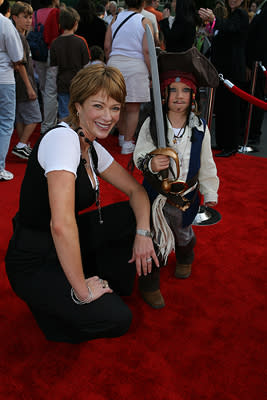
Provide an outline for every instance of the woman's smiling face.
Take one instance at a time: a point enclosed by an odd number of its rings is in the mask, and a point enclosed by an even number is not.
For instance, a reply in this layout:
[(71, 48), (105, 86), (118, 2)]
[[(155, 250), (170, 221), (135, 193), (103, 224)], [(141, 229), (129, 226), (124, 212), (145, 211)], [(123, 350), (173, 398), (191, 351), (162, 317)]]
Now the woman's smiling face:
[(76, 109), (79, 114), (80, 125), (84, 132), (87, 133), (87, 137), (92, 141), (96, 138), (102, 139), (106, 138), (111, 130), (119, 120), (120, 115), (121, 103), (112, 98), (107, 96), (106, 91), (101, 90), (97, 93), (89, 97), (85, 100), (83, 104), (75, 103)]

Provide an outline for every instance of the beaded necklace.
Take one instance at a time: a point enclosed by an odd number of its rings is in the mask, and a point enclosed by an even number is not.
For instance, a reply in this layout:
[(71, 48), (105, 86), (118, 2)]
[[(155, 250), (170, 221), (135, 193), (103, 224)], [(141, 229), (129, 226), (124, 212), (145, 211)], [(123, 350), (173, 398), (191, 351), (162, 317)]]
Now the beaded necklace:
[[(185, 122), (181, 128), (173, 128), (173, 130), (175, 129), (179, 129), (179, 131), (175, 134), (174, 132), (173, 143), (174, 144), (176, 144), (179, 138), (180, 140), (183, 136), (185, 132), (186, 122)], [(170, 122), (171, 124), (171, 121)]]
[(176, 144), (179, 138), (180, 140), (183, 136), (185, 132), (185, 130), (183, 126), (181, 129), (180, 127), (178, 133), (174, 133), (173, 142), (173, 144)]

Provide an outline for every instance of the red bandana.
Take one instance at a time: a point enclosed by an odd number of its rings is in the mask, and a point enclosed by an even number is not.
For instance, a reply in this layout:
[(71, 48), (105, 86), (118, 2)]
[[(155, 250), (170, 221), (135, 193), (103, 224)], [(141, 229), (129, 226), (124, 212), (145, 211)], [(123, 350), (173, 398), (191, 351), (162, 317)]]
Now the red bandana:
[(160, 81), (161, 93), (164, 97), (164, 91), (167, 86), (174, 82), (181, 82), (185, 84), (190, 87), (193, 91), (195, 94), (197, 86), (197, 82), (193, 74), (191, 73), (182, 72), (174, 70), (171, 71), (163, 72), (160, 76)]

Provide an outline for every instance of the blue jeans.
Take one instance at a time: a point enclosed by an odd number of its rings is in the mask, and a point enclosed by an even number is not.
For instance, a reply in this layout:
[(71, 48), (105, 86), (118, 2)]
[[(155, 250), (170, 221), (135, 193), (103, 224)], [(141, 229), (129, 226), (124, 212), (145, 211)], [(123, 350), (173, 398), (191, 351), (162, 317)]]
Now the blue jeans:
[(60, 120), (68, 116), (69, 114), (68, 106), (70, 97), (71, 96), (67, 93), (58, 93), (58, 115)]
[(10, 143), (11, 136), (13, 132), (14, 128), (15, 113), (16, 103), (16, 97), (15, 84), (0, 84), (0, 170), (5, 169), (5, 161), (8, 151)]

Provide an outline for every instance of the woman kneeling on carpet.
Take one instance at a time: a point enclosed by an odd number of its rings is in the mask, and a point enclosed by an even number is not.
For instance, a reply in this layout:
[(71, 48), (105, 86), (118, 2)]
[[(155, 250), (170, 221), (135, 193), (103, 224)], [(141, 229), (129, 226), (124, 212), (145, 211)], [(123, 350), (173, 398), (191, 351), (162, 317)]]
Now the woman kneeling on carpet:
[[(34, 148), (28, 163), (21, 189), (19, 210), (13, 221), (14, 225), (14, 233), (11, 239), (6, 257), (6, 269), (11, 286), (18, 296), (26, 302), (48, 340), (76, 343), (96, 338), (120, 336), (128, 330), (131, 322), (131, 311), (118, 295), (129, 295), (132, 290), (136, 273), (145, 275), (151, 271), (152, 259), (158, 266), (158, 262), (150, 235), (150, 207), (148, 198), (142, 186), (122, 167), (111, 156), (95, 139), (105, 139), (118, 120), (126, 93), (123, 77), (118, 69), (98, 64), (83, 69), (73, 79), (70, 90), (69, 117), (40, 138)], [(116, 203), (101, 209), (99, 203), (99, 190), (98, 175), (128, 195), (129, 202)], [(96, 202), (98, 209), (90, 212), (78, 213)]]

